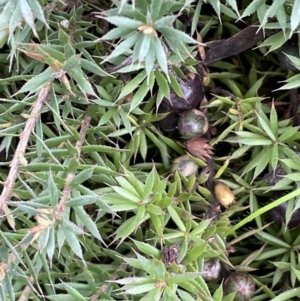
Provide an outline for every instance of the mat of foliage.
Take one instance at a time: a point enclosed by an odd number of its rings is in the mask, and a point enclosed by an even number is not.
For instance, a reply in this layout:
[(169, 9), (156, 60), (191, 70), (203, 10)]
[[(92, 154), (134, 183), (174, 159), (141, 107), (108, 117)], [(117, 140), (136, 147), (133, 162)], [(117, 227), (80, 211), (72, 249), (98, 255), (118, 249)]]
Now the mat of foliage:
[[(299, 300), (300, 292), (300, 211), (300, 169), (299, 96), (297, 90), (300, 86), (299, 23), (300, 0), (279, 1), (255, 0), (164, 0), (107, 1), (97, 0), (0, 0), (0, 214), (0, 300), (39, 300), (68, 301), (125, 300), (160, 301)], [(250, 295), (242, 293), (247, 283)], [(190, 133), (196, 120), (196, 132)]]

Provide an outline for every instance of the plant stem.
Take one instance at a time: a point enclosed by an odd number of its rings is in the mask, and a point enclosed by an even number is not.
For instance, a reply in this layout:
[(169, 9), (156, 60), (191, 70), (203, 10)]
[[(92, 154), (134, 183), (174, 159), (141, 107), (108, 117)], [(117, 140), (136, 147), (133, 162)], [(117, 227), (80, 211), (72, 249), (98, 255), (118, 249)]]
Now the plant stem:
[(26, 151), (27, 145), (33, 130), (35, 126), (36, 122), (40, 115), (45, 102), (48, 96), (51, 85), (51, 83), (49, 83), (42, 88), (35, 103), (32, 105), (32, 109), (30, 115), (31, 115), (26, 122), (23, 132), (19, 135), (20, 139), (12, 161), (11, 161), (9, 173), (6, 180), (3, 184), (3, 190), (0, 197), (0, 214), (3, 214), (3, 209), (6, 204), (9, 200), (11, 196), (16, 179), (18, 174), (19, 168), (22, 165), (26, 162), (24, 155)]

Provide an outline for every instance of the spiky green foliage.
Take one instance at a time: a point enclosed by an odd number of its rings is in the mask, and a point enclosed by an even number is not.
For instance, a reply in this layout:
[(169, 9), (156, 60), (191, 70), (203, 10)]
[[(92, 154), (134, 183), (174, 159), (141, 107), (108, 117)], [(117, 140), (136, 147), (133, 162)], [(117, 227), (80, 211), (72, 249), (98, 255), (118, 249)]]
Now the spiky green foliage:
[[(0, 176), (1, 184), (0, 207), (1, 216), (0, 247), (0, 300), (104, 300), (195, 300), (234, 301), (234, 294), (224, 295), (221, 280), (205, 267), (212, 259), (228, 268), (251, 273), (258, 288), (252, 300), (297, 300), (299, 293), (300, 273), (298, 228), (290, 230), (287, 225), (299, 207), (299, 133), (296, 124), (298, 106), (294, 115), (288, 109), (289, 90), (299, 88), (300, 56), (286, 55), (288, 64), (295, 66), (292, 70), (279, 64), (277, 55), (282, 45), (298, 39), (300, 0), (281, 1), (249, 0), (242, 1), (228, 0), (187, 1), (177, 0), (95, 1), (0, 0), (0, 71)], [(162, 102), (174, 94), (185, 96), (180, 82), (202, 70), (207, 92), (207, 102), (200, 109), (207, 112), (212, 136), (209, 142), (215, 149), (212, 167), (216, 178), (227, 184), (236, 195), (236, 203), (215, 219), (206, 213), (214, 199), (207, 183), (207, 163), (189, 154), (184, 161), (200, 168), (198, 173), (193, 170), (186, 178), (175, 159), (186, 154), (184, 140), (175, 132), (164, 132), (157, 123), (169, 114), (158, 110)], [(206, 41), (229, 38), (245, 27), (238, 19), (250, 24), (259, 23), (258, 29), (267, 31), (268, 35), (256, 48), (245, 51), (239, 55), (214, 62), (208, 66), (210, 70), (199, 69), (201, 62), (199, 52), (208, 51), (203, 46)], [(268, 211), (289, 200), (282, 226), (271, 222)], [(268, 185), (263, 179), (265, 174), (279, 168), (283, 171), (275, 185)], [(270, 201), (273, 191), (285, 190), (286, 196)], [(237, 251), (228, 255), (233, 246)]]

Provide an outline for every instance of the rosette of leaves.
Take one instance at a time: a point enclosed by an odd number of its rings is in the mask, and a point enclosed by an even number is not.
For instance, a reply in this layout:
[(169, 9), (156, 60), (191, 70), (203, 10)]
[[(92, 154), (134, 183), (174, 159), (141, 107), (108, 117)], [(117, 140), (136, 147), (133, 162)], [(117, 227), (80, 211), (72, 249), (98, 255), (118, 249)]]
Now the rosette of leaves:
[(155, 0), (145, 1), (137, 1), (135, 7), (128, 4), (123, 5), (118, 1), (114, 2), (118, 7), (101, 13), (98, 17), (102, 18), (106, 21), (116, 26), (100, 39), (106, 41), (113, 41), (117, 43), (112, 51), (105, 60), (108, 61), (122, 61), (122, 55), (129, 56), (130, 60), (129, 65), (136, 64), (130, 67), (132, 71), (139, 67), (144, 67), (148, 77), (155, 66), (159, 66), (164, 73), (168, 75), (168, 61), (167, 57), (170, 50), (183, 58), (189, 57), (191, 50), (186, 44), (201, 44), (180, 30), (176, 29), (176, 19), (182, 12), (188, 9), (190, 1), (165, 1)]
[[(256, 117), (249, 122), (243, 124), (244, 130), (236, 131), (237, 137), (236, 142), (240, 144), (243, 149), (243, 153), (251, 149), (252, 151), (251, 161), (243, 168), (242, 175), (251, 172), (252, 176), (252, 181), (262, 174), (265, 168), (270, 168), (270, 170), (275, 170), (280, 162), (280, 160), (289, 159), (297, 160), (297, 157), (291, 147), (299, 138), (298, 128), (291, 125), (289, 120), (285, 120), (279, 121), (275, 107), (272, 105), (271, 109), (267, 109), (267, 107), (257, 104), (254, 112)], [(236, 139), (228, 138), (227, 142), (232, 142)], [(269, 119), (266, 114), (268, 110), (270, 114)], [(281, 180), (277, 185), (284, 185)]]
[(255, 0), (253, 1), (249, 1), (247, 6), (243, 12), (240, 18), (244, 18), (253, 14), (255, 14), (260, 24), (260, 29), (274, 29), (278, 31), (273, 31), (271, 35), (259, 46), (261, 47), (269, 47), (269, 51), (272, 51), (280, 47), (296, 32), (300, 22), (298, 15), (300, 4), (298, 0), (284, 1), (277, 1), (269, 2), (265, 0)]
[[(254, 245), (254, 241), (257, 246), (250, 255), (234, 259), (233, 263), (237, 266), (249, 271), (254, 271), (259, 268), (260, 270), (259, 276), (257, 277), (258, 283), (263, 283), (267, 282), (274, 289), (265, 291), (269, 296), (269, 298), (275, 298), (274, 292), (277, 295), (284, 292), (287, 298), (281, 300), (287, 300), (293, 296), (295, 296), (294, 293), (299, 292), (300, 270), (300, 265), (298, 255), (300, 244), (299, 236), (298, 235), (299, 229), (289, 229), (284, 225), (280, 226), (276, 225), (265, 226), (263, 231), (252, 230), (258, 240), (251, 238), (240, 245), (239, 248), (246, 248), (250, 244)], [(296, 288), (298, 291), (293, 292), (292, 288)], [(261, 244), (257, 244), (259, 240)], [(267, 280), (263, 278), (269, 278)]]
[[(291, 65), (290, 69), (295, 73), (299, 73), (300, 69), (300, 61), (299, 46), (294, 46), (294, 50), (296, 48), (298, 49), (296, 50), (298, 54), (294, 56), (287, 53), (283, 53), (284, 56), (286, 56), (286, 61), (287, 59), (288, 63), (287, 65)], [(278, 89), (280, 90), (285, 90), (296, 89), (300, 87), (300, 74), (293, 75), (292, 73), (292, 75), (288, 77), (288, 78), (285, 82), (287, 83)]]

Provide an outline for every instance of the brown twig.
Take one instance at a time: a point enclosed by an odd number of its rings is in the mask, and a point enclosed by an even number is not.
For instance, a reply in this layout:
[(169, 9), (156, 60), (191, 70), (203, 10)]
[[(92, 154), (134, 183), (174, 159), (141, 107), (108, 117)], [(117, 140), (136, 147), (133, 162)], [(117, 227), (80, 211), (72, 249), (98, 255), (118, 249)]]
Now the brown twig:
[(242, 111), (240, 103), (240, 99), (232, 93), (224, 89), (215, 87), (206, 87), (205, 89), (209, 92), (216, 95), (220, 94), (226, 97), (230, 97), (232, 100), (236, 102), (237, 108), (238, 113), (239, 123), (242, 124)]
[[(76, 175), (73, 173), (68, 173), (66, 179), (65, 185), (63, 190), (63, 194), (59, 202), (58, 209), (62, 213), (65, 209), (65, 203), (70, 197), (71, 189), (70, 184)], [(91, 118), (89, 115), (86, 115), (82, 123), (81, 129), (80, 132), (80, 138), (76, 143), (75, 147), (77, 150), (77, 157), (79, 160), (81, 153), (81, 149), (85, 140), (86, 132), (90, 124)]]
[[(30, 286), (28, 285), (26, 285), (21, 294), (18, 300), (19, 301), (28, 301), (30, 296), (30, 294), (32, 290)], [(32, 277), (31, 276), (29, 280), (32, 285), (34, 284), (34, 278)]]
[(206, 51), (206, 57), (204, 61), (205, 64), (209, 64), (220, 60), (229, 57), (237, 55), (253, 47), (261, 40), (271, 35), (276, 32), (273, 30), (264, 30), (260, 29), (258, 32), (259, 26), (259, 22), (252, 25), (240, 31), (240, 32), (229, 38), (224, 40), (207, 42), (206, 45), (208, 48)]
[[(97, 301), (102, 294), (104, 293), (108, 286), (108, 285), (109, 284), (105, 283), (101, 285), (97, 291), (90, 299), (90, 301)], [(125, 270), (127, 265), (128, 264), (122, 263), (119, 268), (111, 275), (110, 280), (111, 281), (113, 281), (117, 279), (118, 278), (117, 271), (121, 269), (121, 270)]]
[(16, 179), (18, 174), (19, 168), (24, 160), (24, 155), (26, 151), (27, 145), (30, 138), (31, 134), (34, 129), (37, 120), (41, 113), (44, 104), (49, 92), (51, 86), (51, 82), (41, 89), (41, 90), (36, 101), (32, 106), (30, 114), (31, 115), (26, 122), (24, 129), (20, 136), (19, 142), (13, 158), (11, 162), (10, 167), (9, 173), (6, 180), (3, 185), (3, 189), (0, 198), (0, 214), (3, 214), (3, 208), (9, 200), (11, 196)]

